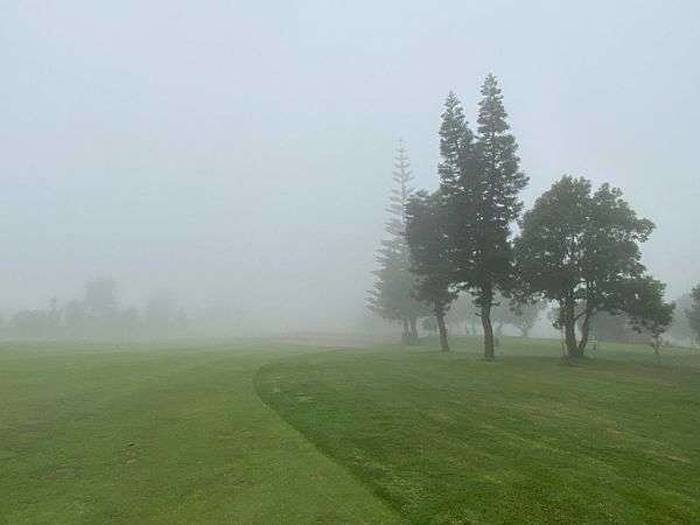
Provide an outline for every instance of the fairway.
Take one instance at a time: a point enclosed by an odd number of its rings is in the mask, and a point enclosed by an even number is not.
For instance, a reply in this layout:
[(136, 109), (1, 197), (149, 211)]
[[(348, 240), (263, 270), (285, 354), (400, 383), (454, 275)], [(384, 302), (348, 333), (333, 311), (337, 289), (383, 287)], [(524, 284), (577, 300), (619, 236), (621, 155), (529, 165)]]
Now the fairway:
[(505, 338), (496, 363), (480, 360), (478, 340), (455, 339), (453, 354), (440, 353), (431, 342), (415, 347), (392, 345), (331, 350), (317, 347), (267, 342), (134, 345), (80, 344), (4, 344), (0, 349), (0, 523), (506, 523), (691, 523), (700, 521), (700, 441), (700, 355), (695, 351), (668, 349), (659, 365), (648, 347), (607, 345), (576, 366), (562, 364), (558, 342)]
[(195, 523), (391, 523), (397, 515), (360, 482), (322, 454), (260, 401), (253, 389), (254, 372), (264, 363), (287, 355), (319, 349), (263, 344), (212, 345), (78, 345), (64, 344), (2, 344), (0, 352), (0, 524)]
[(457, 352), (444, 354), (431, 345), (415, 348), (392, 347), (302, 355), (271, 363), (260, 370), (256, 383), (261, 396), (320, 449), (352, 471), (408, 521), (422, 523), (700, 523), (700, 373), (698, 352), (666, 349), (661, 365), (656, 364), (650, 347), (607, 345), (576, 366), (561, 363), (559, 342), (505, 339), (497, 362), (481, 361), (478, 340), (456, 341)]

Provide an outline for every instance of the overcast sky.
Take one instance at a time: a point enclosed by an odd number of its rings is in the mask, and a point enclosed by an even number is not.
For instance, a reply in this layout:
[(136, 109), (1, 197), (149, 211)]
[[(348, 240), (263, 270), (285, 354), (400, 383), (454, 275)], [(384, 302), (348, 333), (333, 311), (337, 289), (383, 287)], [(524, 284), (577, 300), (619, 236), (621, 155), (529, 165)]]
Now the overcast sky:
[(442, 102), (450, 88), (460, 95), (472, 121), (481, 81), (490, 70), (499, 77), (530, 185), (524, 196), (528, 204), (563, 173), (620, 185), (633, 207), (659, 226), (644, 251), (649, 270), (668, 284), (671, 298), (700, 281), (700, 187), (697, 156), (700, 115), (700, 3), (695, 1), (481, 2), (178, 1), (60, 2), (3, 0), (0, 13), (0, 308), (42, 307), (55, 295), (62, 301), (79, 294), (85, 278), (109, 274), (119, 281), (126, 301), (139, 301), (154, 287), (171, 287), (189, 304), (225, 301), (253, 320), (268, 316), (283, 329), (359, 317), (369, 283), (390, 184), (392, 151), (399, 136), (407, 142), (418, 186), (436, 186), (437, 132)]

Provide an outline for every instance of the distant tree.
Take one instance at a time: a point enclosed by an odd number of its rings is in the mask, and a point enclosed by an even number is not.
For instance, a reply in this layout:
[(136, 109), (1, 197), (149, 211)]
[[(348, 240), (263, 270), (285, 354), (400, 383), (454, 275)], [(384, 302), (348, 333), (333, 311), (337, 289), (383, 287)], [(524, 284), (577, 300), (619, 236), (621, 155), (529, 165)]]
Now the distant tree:
[[(660, 284), (646, 275), (641, 259), (639, 244), (646, 241), (654, 226), (649, 220), (639, 218), (623, 199), (621, 191), (604, 184), (593, 194), (589, 180), (565, 176), (538, 198), (533, 208), (526, 213), (521, 223), (521, 235), (516, 241), (516, 251), (521, 283), (532, 295), (559, 302), (556, 325), (563, 327), (567, 355), (573, 358), (582, 357), (589, 338), (592, 317), (596, 312), (623, 313), (638, 317), (642, 301), (657, 296)], [(576, 337), (576, 324), (580, 318), (581, 340)], [(663, 316), (659, 313), (658, 321), (663, 321)], [(660, 312), (664, 307), (657, 305)]]
[(692, 289), (691, 294), (692, 303), (690, 307), (685, 311), (690, 327), (694, 334), (695, 341), (700, 343), (700, 284)]
[(465, 335), (476, 335), (478, 332), (478, 311), (473, 303), (472, 295), (465, 293), (460, 293), (456, 299), (452, 304), (446, 316), (446, 321), (450, 326), (455, 325), (463, 327)]
[(512, 326), (519, 330), (522, 337), (527, 337), (539, 318), (542, 311), (546, 309), (546, 301), (541, 300), (520, 302), (513, 299), (509, 299), (503, 296), (497, 297), (498, 302), (494, 309), (494, 318), (497, 324), (496, 332), (499, 336), (501, 331), (499, 325), (503, 324)]
[(640, 333), (647, 333), (650, 338), (650, 344), (658, 358), (663, 341), (662, 336), (668, 329), (673, 321), (674, 303), (668, 303), (664, 301), (665, 284), (646, 275), (638, 278), (625, 281), (618, 286), (618, 292), (620, 296), (618, 309), (625, 312), (630, 318), (633, 328)]
[(12, 317), (11, 330), (15, 335), (22, 337), (27, 337), (35, 339), (54, 338), (61, 336), (61, 316), (56, 298), (51, 298), (48, 309), (36, 309), (19, 311)]
[[(590, 325), (590, 330), (591, 334), (597, 341), (601, 341), (625, 343), (638, 343), (645, 342), (647, 339), (644, 334), (635, 329), (628, 315), (624, 314), (613, 314), (603, 311), (599, 311), (591, 316)], [(578, 327), (581, 328), (579, 319)]]
[(511, 223), (516, 219), (523, 206), (517, 195), (527, 184), (527, 177), (520, 171), (515, 138), (509, 131), (501, 90), (495, 77), (489, 73), (482, 87), (478, 118), (478, 133), (475, 143), (464, 118), (461, 106), (452, 92), (446, 101), (440, 133), (441, 161), (439, 169), (442, 191), (447, 199), (449, 223), (448, 234), (451, 247), (450, 251), (459, 286), (473, 294), (478, 307), (484, 335), (484, 357), (489, 360), (494, 358), (494, 340), (491, 313), (498, 289), (507, 290), (513, 279), (512, 250), (509, 240)]
[(446, 226), (445, 208), (442, 195), (439, 191), (431, 195), (423, 191), (412, 196), (407, 205), (407, 240), (411, 255), (412, 264), (411, 269), (417, 277), (415, 297), (432, 308), (440, 338), (441, 349), (449, 352), (449, 347), (445, 316), (457, 294), (452, 285), (454, 278), (454, 270), (449, 257), (449, 247), (445, 230)]
[(682, 295), (675, 300), (676, 308), (676, 312), (680, 312), (680, 315), (674, 315), (674, 318), (668, 332), (671, 338), (682, 344), (689, 343), (687, 342), (694, 343), (696, 339), (696, 335), (691, 328), (686, 312), (692, 308), (693, 302), (691, 293), (687, 293)]
[(390, 203), (387, 209), (390, 216), (385, 228), (389, 238), (382, 241), (377, 254), (378, 269), (374, 272), (376, 279), (373, 287), (369, 292), (368, 307), (384, 319), (401, 322), (403, 326), (402, 340), (411, 343), (418, 341), (417, 322), (418, 318), (428, 315), (429, 311), (415, 296), (415, 277), (410, 270), (411, 263), (406, 237), (406, 207), (414, 191), (411, 185), (412, 177), (409, 160), (403, 142), (400, 142), (395, 159), (393, 177), (395, 185), (390, 197)]
[(437, 333), (438, 329), (436, 321), (434, 317), (426, 317), (422, 320), (421, 325), (422, 329), (428, 332)]

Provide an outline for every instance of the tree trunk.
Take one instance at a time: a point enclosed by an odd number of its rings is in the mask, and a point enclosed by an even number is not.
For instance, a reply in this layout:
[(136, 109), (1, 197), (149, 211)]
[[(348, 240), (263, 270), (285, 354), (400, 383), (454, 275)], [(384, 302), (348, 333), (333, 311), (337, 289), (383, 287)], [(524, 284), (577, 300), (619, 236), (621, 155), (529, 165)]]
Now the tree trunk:
[(568, 358), (578, 358), (583, 356), (576, 342), (575, 325), (575, 319), (574, 302), (572, 298), (566, 298), (564, 302), (562, 320), (564, 325), (565, 337), (565, 342)]
[(403, 319), (403, 324), (402, 343), (404, 344), (408, 344), (410, 339), (409, 323), (407, 319)]
[(493, 329), (490, 316), (491, 310), (491, 305), (490, 302), (481, 308), (481, 318), (484, 337), (484, 358), (487, 360), (494, 360), (495, 357)]
[(591, 315), (588, 311), (584, 315), (584, 319), (581, 328), (581, 339), (578, 346), (578, 357), (583, 357), (585, 349), (589, 339), (590, 331), (590, 327)]
[(418, 340), (417, 323), (417, 318), (415, 317), (411, 317), (410, 322), (410, 332), (411, 344), (417, 344)]
[(447, 328), (445, 324), (444, 313), (441, 308), (435, 307), (435, 315), (439, 332), (441, 350), (444, 352), (450, 351), (447, 334)]

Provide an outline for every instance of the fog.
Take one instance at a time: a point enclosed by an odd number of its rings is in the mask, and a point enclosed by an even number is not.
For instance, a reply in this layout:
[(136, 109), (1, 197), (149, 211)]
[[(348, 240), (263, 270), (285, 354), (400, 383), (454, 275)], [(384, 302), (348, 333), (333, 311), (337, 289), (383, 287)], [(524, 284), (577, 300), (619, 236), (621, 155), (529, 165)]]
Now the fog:
[(440, 110), (449, 89), (458, 92), (473, 122), (481, 82), (489, 71), (498, 75), (529, 184), (523, 195), (527, 205), (564, 172), (620, 186), (633, 207), (658, 225), (643, 253), (649, 270), (668, 285), (669, 299), (685, 293), (700, 280), (698, 228), (700, 217), (696, 130), (700, 118), (699, 5), (695, 2), (269, 2), (41, 2), (5, 0), (0, 7), (0, 235), (0, 311), (5, 315), (26, 308), (44, 308), (53, 296), (62, 304), (82, 294), (85, 280), (111, 276), (118, 284), (121, 303), (141, 306), (155, 290), (170, 289), (189, 313), (215, 306), (228, 312), (231, 326), (242, 333), (317, 330), (352, 330), (361, 325), (391, 184), (392, 159), (399, 136), (406, 140), (417, 187), (436, 188)]

